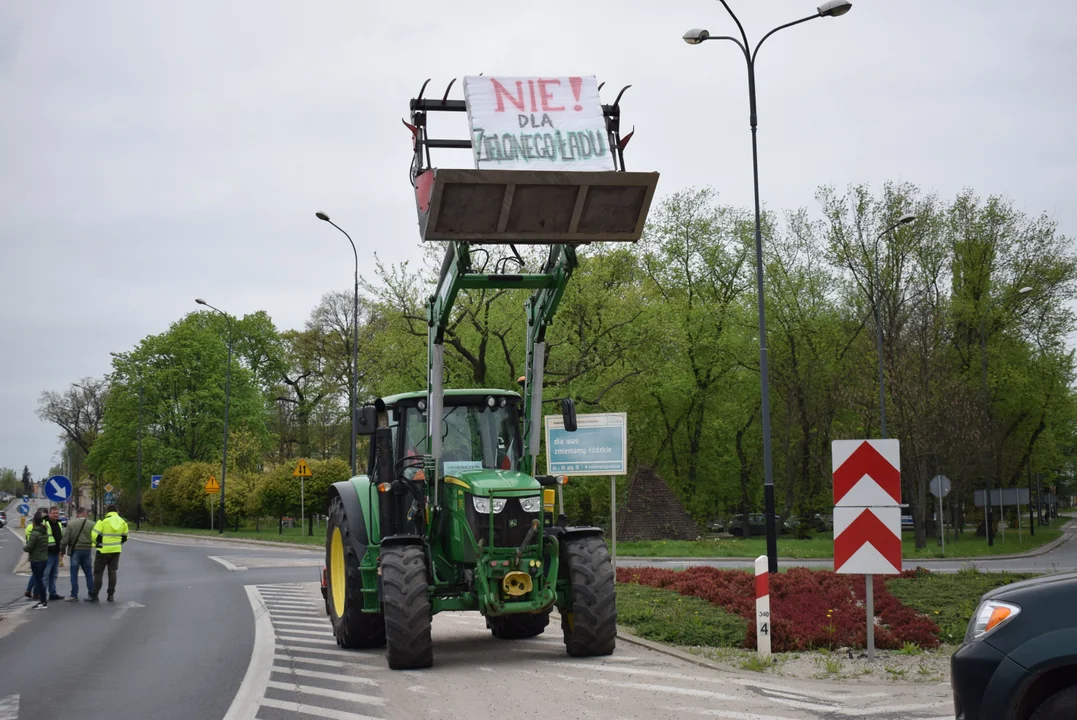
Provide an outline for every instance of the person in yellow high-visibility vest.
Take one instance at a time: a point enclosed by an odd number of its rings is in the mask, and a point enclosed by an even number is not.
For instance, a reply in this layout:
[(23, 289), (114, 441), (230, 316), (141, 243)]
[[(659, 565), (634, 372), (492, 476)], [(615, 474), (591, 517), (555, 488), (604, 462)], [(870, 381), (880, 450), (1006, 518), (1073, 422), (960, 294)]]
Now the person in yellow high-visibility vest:
[(94, 560), (94, 587), (88, 602), (99, 603), (99, 594), (102, 588), (104, 577), (104, 570), (108, 570), (108, 585), (107, 600), (113, 603), (117, 580), (117, 573), (122, 544), (128, 540), (129, 527), (126, 521), (118, 515), (116, 504), (108, 504), (104, 517), (97, 521), (91, 533), (92, 544), (97, 548)]

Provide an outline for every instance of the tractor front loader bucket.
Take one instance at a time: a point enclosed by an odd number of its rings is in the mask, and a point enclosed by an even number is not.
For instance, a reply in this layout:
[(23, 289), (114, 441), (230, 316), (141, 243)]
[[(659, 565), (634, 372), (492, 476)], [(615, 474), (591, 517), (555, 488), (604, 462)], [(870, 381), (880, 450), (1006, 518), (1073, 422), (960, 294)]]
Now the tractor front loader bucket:
[(592, 171), (584, 172), (566, 172), (535, 170), (430, 169), (417, 177), (416, 196), (421, 239), (425, 241), (455, 241), (491, 244), (507, 243), (580, 244), (595, 242), (634, 242), (640, 239), (659, 177), (657, 172)]

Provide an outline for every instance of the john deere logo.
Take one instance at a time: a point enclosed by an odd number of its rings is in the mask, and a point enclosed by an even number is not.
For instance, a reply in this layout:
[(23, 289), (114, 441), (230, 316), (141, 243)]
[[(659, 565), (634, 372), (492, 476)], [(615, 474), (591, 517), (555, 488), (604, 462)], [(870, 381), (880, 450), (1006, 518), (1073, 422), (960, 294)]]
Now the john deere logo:
[(513, 528), (517, 526), (518, 520), (516, 519), (510, 519), (508, 524), (510, 528)]

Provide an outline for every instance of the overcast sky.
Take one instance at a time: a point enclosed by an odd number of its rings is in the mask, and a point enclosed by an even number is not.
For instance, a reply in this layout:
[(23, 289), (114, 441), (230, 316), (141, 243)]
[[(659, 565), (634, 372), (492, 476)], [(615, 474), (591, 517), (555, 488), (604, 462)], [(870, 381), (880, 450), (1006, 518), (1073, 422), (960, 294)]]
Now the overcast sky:
[[(238, 316), (264, 308), (280, 329), (300, 327), (325, 290), (351, 290), (353, 260), (345, 238), (312, 216), (322, 209), (353, 234), (365, 273), (375, 251), (390, 263), (420, 256), (411, 185), (407, 182), (411, 137), (400, 121), (425, 77), (433, 77), (429, 95), (439, 95), (452, 76), (596, 74), (608, 103), (622, 85), (633, 85), (622, 101), (625, 130), (637, 127), (626, 158), (629, 169), (660, 171), (659, 196), (690, 186), (714, 185), (722, 202), (751, 205), (751, 164), (745, 65), (728, 42), (689, 46), (679, 39), (692, 26), (725, 35), (736, 29), (715, 0), (551, 0), (528, 4), (490, 1), (302, 2), (212, 0), (64, 2), (38, 0), (0, 5), (0, 465), (45, 474), (58, 447), (57, 430), (34, 415), (40, 393), (110, 371), (110, 357), (195, 309), (197, 295)], [(774, 209), (811, 206), (818, 185), (905, 180), (950, 197), (965, 187), (1006, 195), (1028, 213), (1049, 212), (1067, 236), (1076, 236), (1077, 3), (1061, 0), (858, 0), (845, 17), (817, 19), (768, 39), (757, 64), (763, 203)], [(730, 0), (754, 40), (774, 26), (815, 12), (811, 0)], [(435, 166), (471, 166), (467, 151), (442, 151)], [(443, 133), (466, 138), (466, 123)], [(459, 81), (450, 97), (463, 98)]]

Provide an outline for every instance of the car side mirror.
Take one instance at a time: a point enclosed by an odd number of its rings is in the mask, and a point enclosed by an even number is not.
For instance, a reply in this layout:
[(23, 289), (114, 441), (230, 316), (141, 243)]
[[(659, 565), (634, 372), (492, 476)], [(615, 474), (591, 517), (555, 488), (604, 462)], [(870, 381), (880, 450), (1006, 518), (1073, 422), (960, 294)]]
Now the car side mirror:
[(373, 435), (377, 427), (377, 409), (372, 405), (365, 405), (356, 409), (355, 413), (356, 435)]
[(562, 416), (564, 429), (569, 432), (573, 432), (577, 430), (577, 421), (576, 412), (573, 399), (564, 397), (561, 401), (562, 409)]

